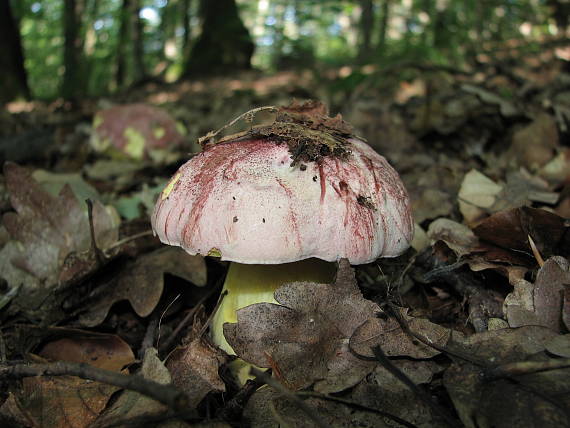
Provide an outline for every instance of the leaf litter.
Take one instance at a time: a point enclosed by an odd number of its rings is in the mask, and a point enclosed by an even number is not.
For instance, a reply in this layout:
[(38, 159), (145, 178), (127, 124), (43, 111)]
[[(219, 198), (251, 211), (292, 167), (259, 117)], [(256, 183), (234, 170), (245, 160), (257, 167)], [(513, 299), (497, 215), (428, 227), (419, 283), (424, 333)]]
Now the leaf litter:
[[(264, 304), (244, 309), (237, 324), (226, 329), (238, 340), (239, 356), (268, 368), (285, 386), (322, 396), (304, 398), (318, 417), (332, 426), (395, 426), (395, 421), (376, 412), (388, 413), (421, 427), (442, 426), (442, 421), (417, 394), (374, 358), (369, 346), (379, 345), (399, 372), (428, 393), (434, 402), (457, 416), (456, 426), (568, 426), (568, 340), (570, 304), (568, 273), (570, 200), (564, 73), (529, 92), (500, 72), (485, 79), (430, 71), (405, 82), (373, 71), (354, 91), (331, 93), (329, 103), (355, 126), (348, 130), (341, 122), (322, 123), (318, 111), (308, 112), (316, 131), (362, 134), (397, 167), (411, 195), (418, 236), (423, 235), (422, 243), (401, 257), (356, 267), (356, 278), (347, 279), (346, 266), (337, 279), (342, 284), (286, 284), (276, 295), (279, 305)], [(139, 221), (137, 232), (148, 230), (147, 216), (155, 187), (178, 167), (174, 163), (156, 170), (151, 160), (139, 165), (110, 160), (62, 144), (51, 149), (52, 160), (40, 161), (42, 154), (25, 162), (49, 171), (73, 174), (55, 177), (35, 172), (36, 184), (21, 168), (7, 165), (0, 187), (0, 209), (5, 216), (0, 234), (0, 318), (7, 358), (35, 361), (49, 351), (51, 358), (87, 358), (91, 342), (66, 331), (54, 337), (32, 332), (38, 325), (88, 326), (99, 331), (119, 333), (131, 350), (152, 349), (159, 334), (166, 338), (198, 301), (187, 283), (216, 285), (227, 267), (216, 261), (188, 263), (185, 255), (162, 256), (155, 241), (135, 239), (128, 252), (119, 246), (102, 265), (94, 255), (84, 194), (121, 210), (121, 235)], [(247, 426), (309, 425), (295, 402), (265, 387), (249, 396), (224, 375), (227, 357), (208, 344), (207, 337), (189, 335), (185, 341), (146, 355), (142, 364), (146, 375), (162, 382), (170, 381), (193, 393), (191, 415), (183, 424), (198, 419), (208, 426), (242, 423)], [(59, 425), (63, 414), (75, 421), (84, 417), (81, 404), (68, 397), (93, 385), (59, 378), (37, 377), (18, 382), (1, 379), (7, 387), (3, 409), (26, 426), (39, 418)], [(255, 105), (277, 105), (283, 93), (232, 92), (179, 86), (167, 96), (176, 102), (164, 106), (174, 116), (196, 125), (188, 128), (189, 138), (197, 138)], [(103, 424), (111, 406), (120, 420), (144, 420), (146, 409), (169, 414), (167, 408), (125, 391), (115, 393), (117, 400), (107, 405), (109, 393), (117, 389), (97, 384), (99, 393), (85, 393), (96, 404), (85, 420)], [(94, 201), (92, 213), (97, 247), (103, 250), (118, 243), (117, 217), (100, 202)], [(252, 127), (258, 131), (283, 135), (288, 121), (304, 120), (301, 113), (283, 111), (278, 127)], [(323, 87), (331, 77), (322, 76), (307, 92), (329, 94)], [(209, 420), (229, 407), (239, 420)], [(45, 396), (57, 411), (49, 412), (32, 398)], [(89, 145), (79, 126), (73, 137)], [(186, 329), (203, 331), (196, 317)], [(97, 224), (113, 224), (107, 237)], [(158, 98), (143, 92), (135, 102)], [(80, 303), (70, 308), (65, 303), (71, 298)], [(214, 308), (211, 301), (204, 303), (208, 314)], [(244, 77), (243, 84), (260, 85)], [(215, 80), (221, 88), (230, 81)]]

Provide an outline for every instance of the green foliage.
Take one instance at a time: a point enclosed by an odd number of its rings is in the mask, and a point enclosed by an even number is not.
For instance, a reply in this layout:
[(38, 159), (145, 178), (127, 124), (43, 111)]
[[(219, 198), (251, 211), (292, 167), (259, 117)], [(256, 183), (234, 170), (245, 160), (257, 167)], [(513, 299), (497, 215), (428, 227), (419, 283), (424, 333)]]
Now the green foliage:
[[(482, 3), (476, 0), (414, 0), (406, 2), (375, 0), (371, 42), (373, 47), (366, 61), (383, 65), (403, 61), (461, 66), (470, 62), (481, 49), (492, 52), (498, 44), (519, 39), (524, 46), (532, 47), (532, 41), (551, 34), (555, 27), (551, 9), (541, 0), (508, 1), (492, 0)], [(320, 65), (337, 66), (354, 64), (362, 37), (360, 14), (361, 0), (342, 1), (338, 0), (237, 0), (242, 21), (253, 36), (256, 46), (252, 65), (265, 70), (304, 68), (320, 69)], [(200, 36), (202, 23), (199, 14), (199, 0), (141, 0), (145, 70), (152, 76), (175, 80), (183, 71), (183, 64), (187, 63), (191, 46)], [(12, 0), (14, 11), (19, 20), (30, 87), (35, 98), (57, 98), (63, 74), (63, 0)], [(120, 19), (123, 0), (76, 0), (84, 3), (83, 23), (80, 33), (84, 44), (84, 65), (88, 95), (96, 96), (122, 89), (117, 87), (116, 78), (118, 56)], [(125, 85), (132, 83), (137, 74), (130, 42), (123, 50), (126, 67)], [(186, 29), (182, 17), (188, 4), (190, 20)], [(380, 34), (384, 17), (386, 23), (385, 32)], [(224, 33), (220, 26), (213, 33)]]

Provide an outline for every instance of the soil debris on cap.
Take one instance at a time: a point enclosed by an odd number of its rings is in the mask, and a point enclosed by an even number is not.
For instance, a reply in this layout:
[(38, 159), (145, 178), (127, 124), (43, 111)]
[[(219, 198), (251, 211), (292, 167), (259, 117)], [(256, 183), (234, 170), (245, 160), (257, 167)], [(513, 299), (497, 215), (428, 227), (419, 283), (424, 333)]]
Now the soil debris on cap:
[[(264, 139), (279, 144), (284, 143), (288, 145), (292, 160), (291, 167), (304, 162), (318, 162), (321, 158), (329, 156), (345, 159), (351, 153), (348, 140), (352, 135), (352, 126), (343, 120), (340, 114), (332, 118), (328, 116), (328, 109), (322, 102), (313, 100), (303, 102), (293, 101), (290, 105), (277, 108), (275, 121), (270, 125), (253, 126), (250, 130), (221, 138), (217, 143), (254, 139)], [(203, 137), (200, 141), (212, 141)], [(213, 138), (217, 133), (207, 134)]]

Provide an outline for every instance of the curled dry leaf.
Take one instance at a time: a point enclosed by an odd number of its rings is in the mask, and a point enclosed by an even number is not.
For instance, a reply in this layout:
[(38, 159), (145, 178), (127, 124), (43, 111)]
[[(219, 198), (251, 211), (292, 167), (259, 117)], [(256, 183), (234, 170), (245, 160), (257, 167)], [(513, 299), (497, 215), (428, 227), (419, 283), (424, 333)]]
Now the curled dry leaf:
[(164, 274), (169, 273), (184, 279), (198, 286), (206, 285), (206, 277), (207, 273), (204, 259), (200, 256), (191, 256), (181, 249), (176, 247), (164, 247), (139, 257), (125, 266), (116, 278), (110, 289), (80, 317), (80, 324), (90, 327), (100, 324), (104, 320), (112, 305), (119, 301), (128, 300), (137, 314), (142, 317), (146, 317), (154, 310), (160, 299), (164, 286)]
[(222, 364), (227, 363), (227, 355), (218, 348), (213, 346), (205, 338), (197, 337), (187, 345), (174, 351), (168, 360), (167, 366), (172, 376), (172, 383), (186, 393), (190, 401), (190, 407), (196, 407), (208, 393), (213, 391), (220, 392), (225, 392), (225, 384), (218, 375), (218, 371)]
[(542, 257), (546, 259), (552, 255), (560, 255), (565, 256), (570, 254), (570, 229), (566, 224), (565, 219), (557, 215), (544, 210), (526, 207), (522, 207), (499, 212), (486, 219), (474, 228), (474, 233), (484, 242), (482, 248), (485, 253), (484, 258), (488, 260), (505, 262), (515, 264), (532, 266), (536, 264), (529, 242), (529, 236), (533, 239)]
[(273, 368), (286, 384), (294, 388), (303, 388), (315, 383), (315, 389), (325, 392), (334, 392), (353, 386), (375, 367), (376, 363), (359, 359), (348, 350), (348, 341), (356, 328), (381, 311), (377, 305), (363, 298), (357, 286), (353, 271), (347, 261), (342, 260), (334, 284), (322, 284), (299, 282), (286, 284), (275, 291), (275, 300), (281, 304), (260, 303), (240, 309), (237, 313), (238, 324), (224, 324), (224, 335), (238, 356), (246, 361), (261, 367)]
[(449, 248), (453, 250), (458, 257), (471, 253), (478, 244), (478, 240), (470, 228), (464, 225), (445, 218), (440, 218), (430, 224), (427, 233), (428, 236), (433, 242), (439, 240), (444, 241)]
[(486, 216), (486, 213), (492, 210), (497, 201), (497, 197), (504, 188), (480, 172), (475, 170), (470, 170), (465, 176), (460, 188), (458, 196), (459, 208), (467, 224), (472, 225), (476, 223)]
[(510, 282), (513, 287), (513, 291), (506, 296), (503, 305), (503, 311), (510, 327), (514, 328), (529, 325), (537, 325), (538, 321), (536, 316), (533, 295), (534, 285), (523, 278), (518, 278)]

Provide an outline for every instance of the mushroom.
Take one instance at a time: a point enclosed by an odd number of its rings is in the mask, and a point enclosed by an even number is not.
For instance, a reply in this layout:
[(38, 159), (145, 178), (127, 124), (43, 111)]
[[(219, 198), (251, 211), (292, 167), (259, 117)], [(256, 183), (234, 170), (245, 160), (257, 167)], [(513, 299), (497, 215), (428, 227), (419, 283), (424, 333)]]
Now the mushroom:
[(380, 257), (396, 257), (409, 247), (414, 231), (408, 195), (397, 173), (386, 161), (361, 139), (352, 135), (350, 126), (339, 117), (329, 118), (322, 103), (310, 102), (279, 109), (276, 120), (270, 125), (253, 127), (248, 131), (227, 137), (214, 144), (207, 144), (203, 151), (184, 164), (172, 178), (158, 198), (152, 218), (153, 231), (166, 244), (180, 246), (189, 253), (216, 256), (232, 262), (223, 288), (228, 292), (213, 320), (212, 335), (214, 342), (228, 352), (233, 352), (223, 335), (223, 322), (237, 322), (236, 310), (261, 301), (273, 301), (273, 292), (284, 283), (294, 281), (331, 282), (336, 271), (335, 262), (345, 257), (352, 264), (369, 263)]
[(93, 130), (90, 142), (92, 148), (97, 152), (106, 154), (113, 157), (138, 161), (150, 159), (158, 163), (164, 163), (170, 161), (173, 156), (171, 152), (178, 148), (183, 143), (185, 131), (183, 125), (175, 121), (166, 111), (153, 106), (140, 103), (119, 105), (98, 111), (94, 117), (93, 124)]

